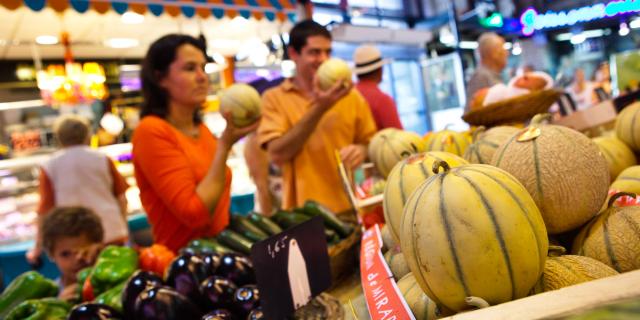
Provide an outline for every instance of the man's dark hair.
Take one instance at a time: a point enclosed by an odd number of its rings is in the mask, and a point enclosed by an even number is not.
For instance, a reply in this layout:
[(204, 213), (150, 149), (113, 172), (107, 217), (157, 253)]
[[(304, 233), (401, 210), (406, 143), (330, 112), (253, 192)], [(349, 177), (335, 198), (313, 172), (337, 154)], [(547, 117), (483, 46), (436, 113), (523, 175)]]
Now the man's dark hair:
[(92, 210), (84, 207), (56, 207), (44, 217), (41, 227), (41, 237), (43, 248), (47, 254), (52, 255), (56, 243), (59, 239), (67, 237), (86, 236), (91, 242), (98, 243), (103, 243), (104, 232), (101, 220)]
[[(141, 111), (141, 118), (150, 115), (155, 115), (164, 119), (167, 117), (169, 110), (169, 96), (167, 91), (159, 85), (161, 79), (167, 75), (169, 67), (175, 59), (179, 47), (186, 44), (190, 44), (201, 50), (206, 58), (206, 49), (201, 41), (191, 36), (178, 34), (170, 34), (160, 38), (151, 44), (142, 63), (141, 77), (142, 83), (142, 91), (144, 99)], [(201, 122), (200, 114), (197, 111), (194, 115), (194, 119), (197, 124)]]
[(294, 26), (290, 32), (288, 45), (292, 47), (296, 52), (300, 53), (302, 49), (307, 43), (307, 38), (314, 36), (322, 36), (330, 40), (332, 39), (331, 33), (323, 26), (312, 20), (305, 20), (298, 23)]

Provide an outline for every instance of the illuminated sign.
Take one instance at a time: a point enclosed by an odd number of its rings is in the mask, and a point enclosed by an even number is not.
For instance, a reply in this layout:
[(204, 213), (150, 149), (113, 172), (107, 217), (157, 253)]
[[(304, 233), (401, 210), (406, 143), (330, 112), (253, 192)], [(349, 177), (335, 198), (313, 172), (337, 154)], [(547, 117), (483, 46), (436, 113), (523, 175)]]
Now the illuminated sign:
[(538, 13), (534, 8), (529, 8), (523, 12), (520, 18), (522, 25), (522, 31), (524, 35), (531, 35), (536, 30), (541, 30), (549, 28), (553, 28), (567, 26), (571, 26), (577, 23), (612, 17), (622, 14), (640, 12), (640, 0), (624, 0), (622, 1), (611, 1), (607, 3), (602, 3), (561, 12), (548, 11), (543, 14)]

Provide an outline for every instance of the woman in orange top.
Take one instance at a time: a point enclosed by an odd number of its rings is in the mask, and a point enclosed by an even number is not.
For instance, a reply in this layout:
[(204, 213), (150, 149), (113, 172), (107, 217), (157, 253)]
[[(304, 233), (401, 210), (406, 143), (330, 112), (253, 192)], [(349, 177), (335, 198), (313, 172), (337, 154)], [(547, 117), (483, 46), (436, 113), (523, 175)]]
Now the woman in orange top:
[[(256, 129), (257, 123), (241, 129), (234, 127), (231, 121), (227, 121), (227, 126), (220, 139), (216, 138), (201, 121), (199, 110), (208, 95), (209, 81), (204, 69), (206, 62), (205, 51), (201, 42), (191, 36), (171, 34), (156, 40), (150, 47), (144, 60), (141, 74), (144, 99), (141, 115), (142, 120), (134, 132), (133, 143), (133, 161), (142, 204), (152, 227), (155, 242), (162, 244), (175, 251), (187, 244), (191, 239), (207, 236), (214, 236), (227, 226), (229, 219), (231, 171), (225, 164), (231, 147), (237, 140)], [(224, 114), (225, 119), (230, 120), (230, 114)]]

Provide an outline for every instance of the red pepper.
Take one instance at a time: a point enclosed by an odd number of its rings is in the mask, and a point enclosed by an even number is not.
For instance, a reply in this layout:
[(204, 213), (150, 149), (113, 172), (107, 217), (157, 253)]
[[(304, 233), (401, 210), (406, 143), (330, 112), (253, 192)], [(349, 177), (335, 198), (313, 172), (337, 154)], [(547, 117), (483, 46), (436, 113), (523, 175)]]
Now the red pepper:
[(92, 285), (91, 282), (91, 276), (89, 275), (85, 280), (83, 284), (82, 291), (82, 301), (91, 301), (95, 298)]
[(153, 272), (161, 276), (163, 276), (166, 269), (171, 263), (175, 257), (175, 255), (171, 250), (164, 246), (159, 244), (155, 244), (150, 247), (143, 248), (140, 252), (140, 266), (142, 270)]

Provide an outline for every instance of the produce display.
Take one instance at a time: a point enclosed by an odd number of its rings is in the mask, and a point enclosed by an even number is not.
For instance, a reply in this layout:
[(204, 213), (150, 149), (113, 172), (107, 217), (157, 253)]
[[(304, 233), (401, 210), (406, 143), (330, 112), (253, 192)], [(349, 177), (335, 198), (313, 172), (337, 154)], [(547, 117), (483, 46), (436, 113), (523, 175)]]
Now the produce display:
[(452, 153), (459, 156), (463, 156), (470, 143), (469, 137), (462, 133), (446, 129), (441, 131), (430, 134), (424, 138), (425, 147), (425, 151), (442, 151)]
[(492, 164), (512, 174), (524, 185), (535, 201), (543, 216), (548, 232), (554, 234), (565, 232), (580, 226), (596, 215), (606, 198), (609, 182), (609, 171), (607, 163), (596, 144), (584, 135), (570, 128), (542, 123), (544, 118), (536, 116), (529, 127), (518, 132), (499, 148), (492, 159)]
[(498, 147), (508, 140), (511, 136), (520, 130), (519, 128), (508, 126), (497, 126), (487, 130), (483, 127), (478, 128), (473, 134), (473, 142), (464, 153), (463, 158), (471, 163), (482, 164), (490, 164), (493, 156)]
[(615, 128), (616, 136), (632, 149), (638, 153), (640, 150), (640, 121), (636, 121), (639, 116), (640, 118), (640, 102), (635, 102), (622, 110), (616, 119)]
[(234, 84), (220, 93), (220, 107), (222, 112), (230, 112), (234, 125), (238, 127), (244, 127), (250, 125), (259, 119), (261, 115), (261, 100), (260, 95), (252, 86), (245, 84)]
[(405, 300), (416, 318), (416, 320), (428, 320), (437, 319), (440, 315), (440, 311), (437, 305), (432, 301), (429, 298), (421, 289), (412, 273), (408, 273), (397, 282), (398, 287)]
[(394, 166), (403, 159), (413, 154), (424, 151), (424, 145), (421, 138), (417, 134), (400, 130), (393, 128), (386, 128), (376, 133), (371, 139), (368, 150), (369, 158), (374, 164), (379, 173), (384, 177), (387, 177)]
[(627, 168), (636, 165), (636, 158), (632, 150), (622, 141), (616, 137), (603, 137), (605, 136), (592, 139), (593, 141), (599, 148), (606, 160), (609, 168), (610, 177), (611, 181), (615, 180), (622, 171)]
[(640, 166), (632, 166), (623, 170), (618, 176), (615, 181), (611, 184), (610, 189), (638, 194), (640, 194)]

